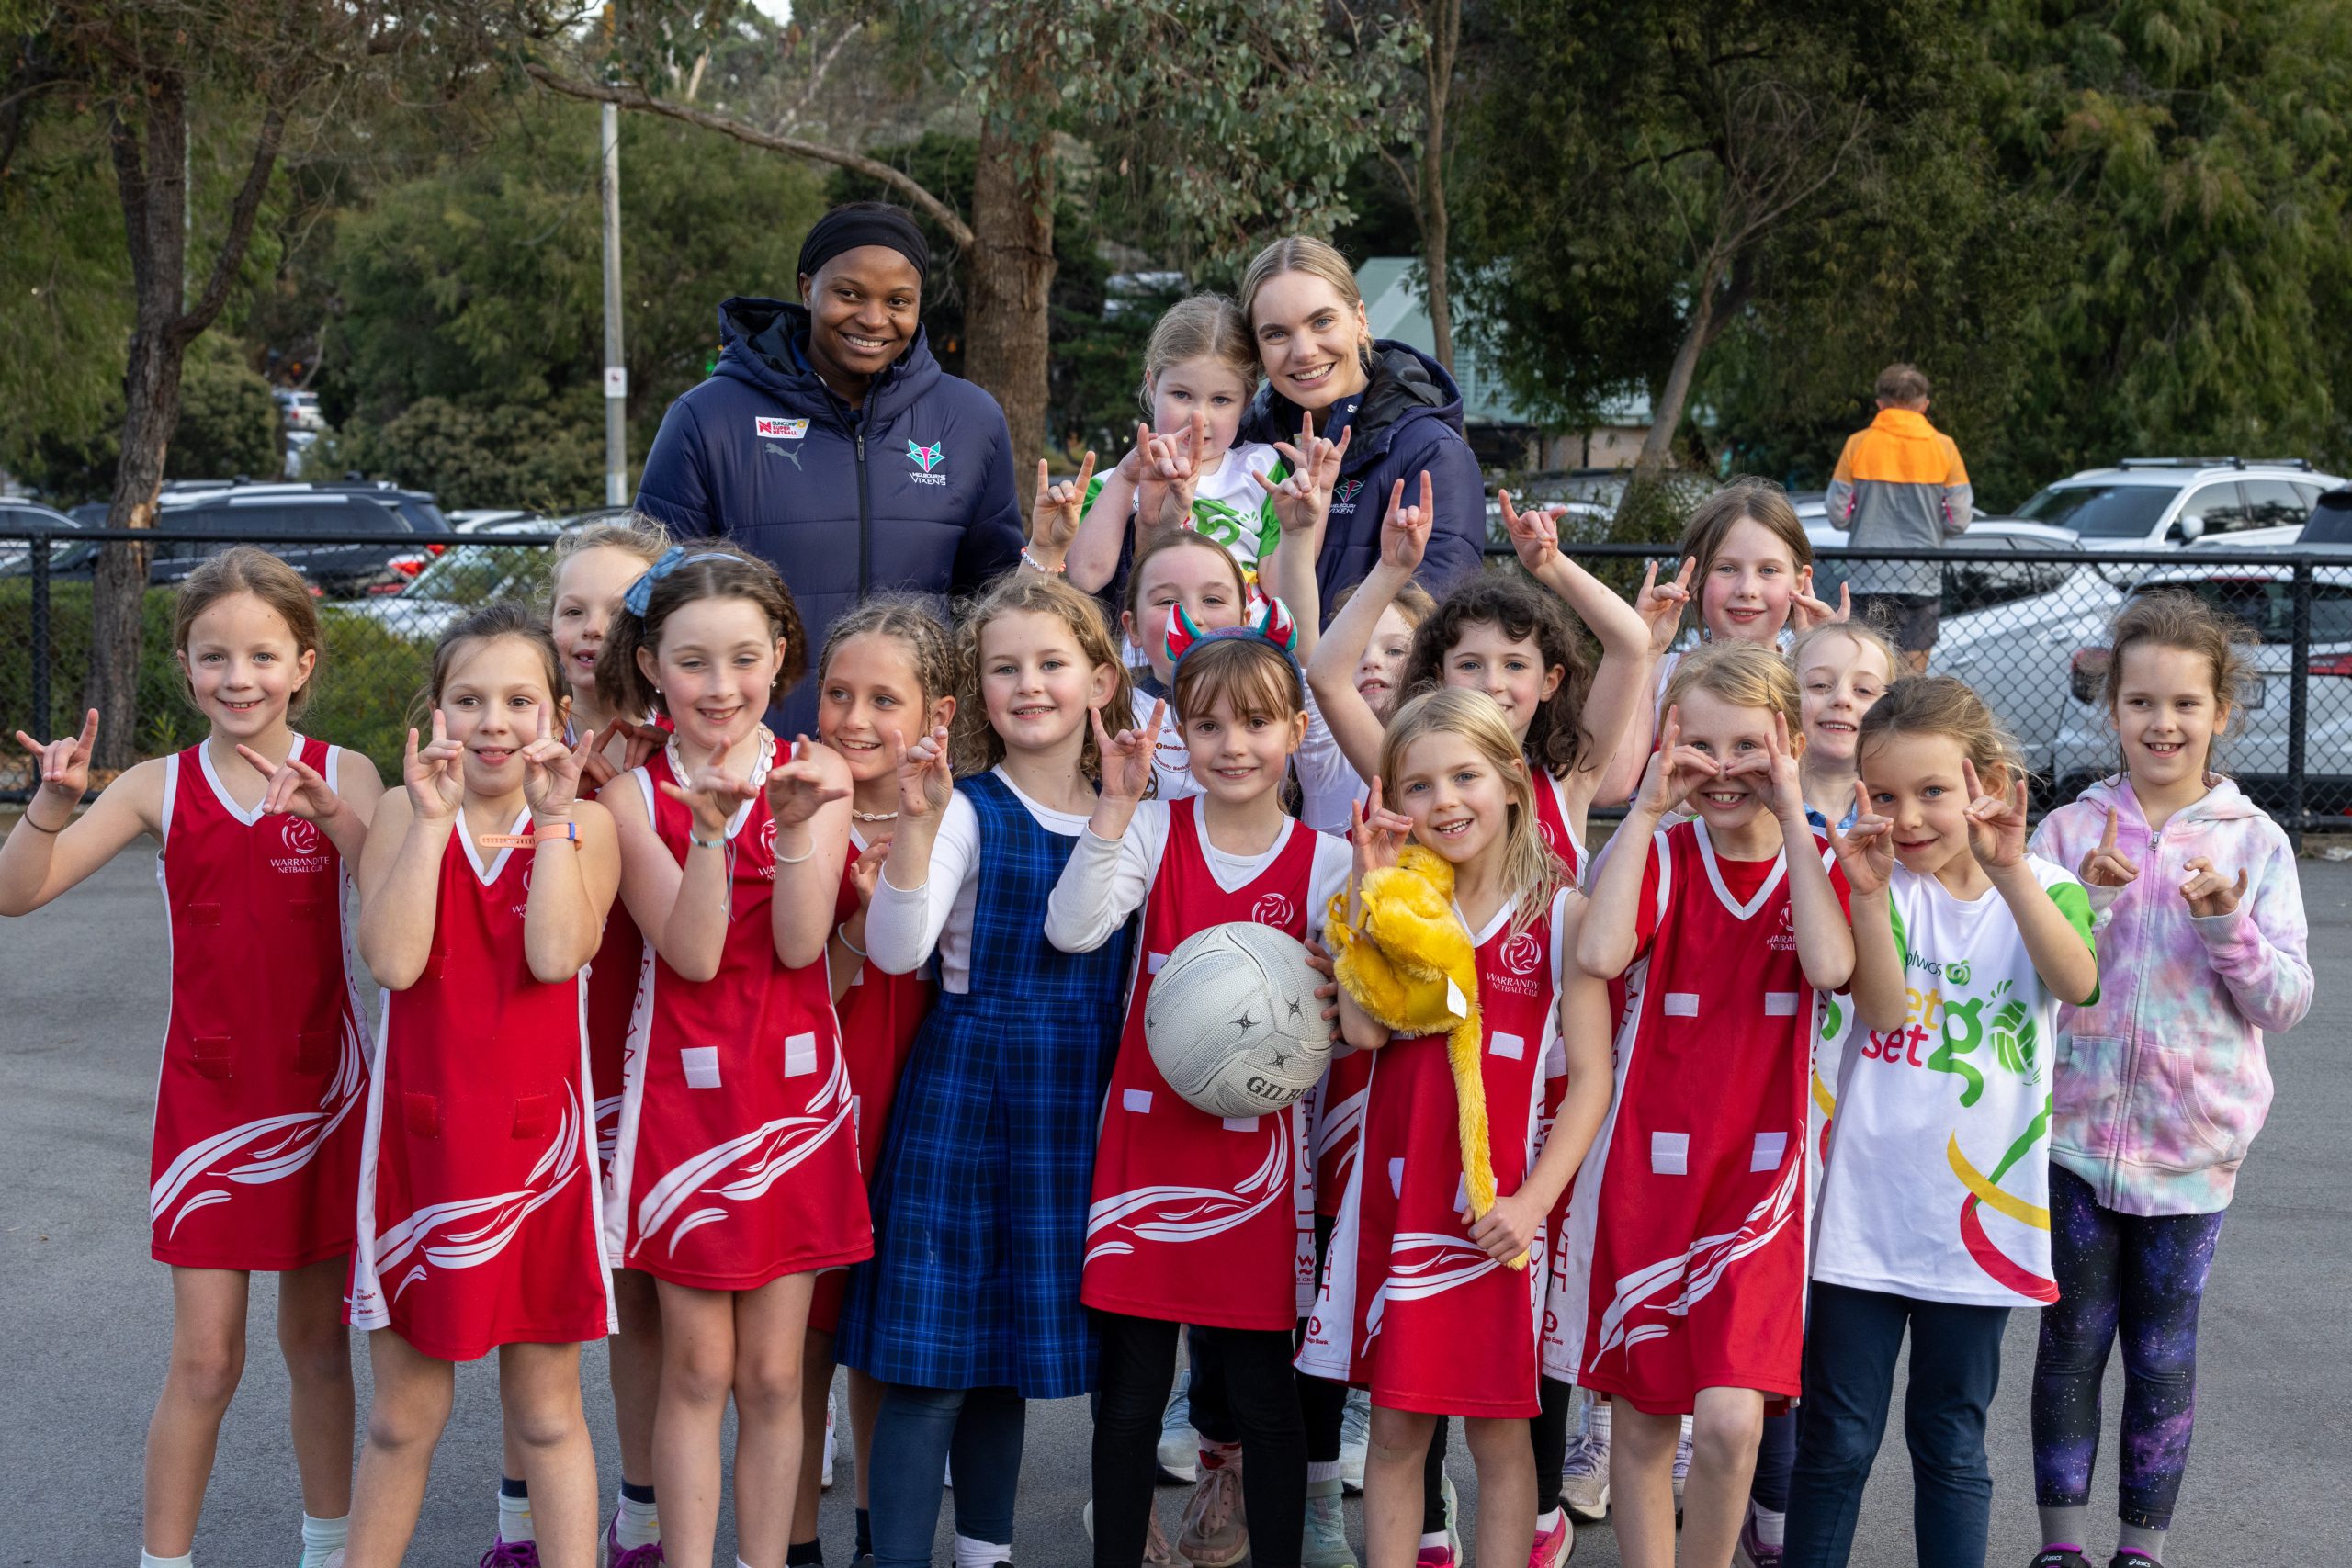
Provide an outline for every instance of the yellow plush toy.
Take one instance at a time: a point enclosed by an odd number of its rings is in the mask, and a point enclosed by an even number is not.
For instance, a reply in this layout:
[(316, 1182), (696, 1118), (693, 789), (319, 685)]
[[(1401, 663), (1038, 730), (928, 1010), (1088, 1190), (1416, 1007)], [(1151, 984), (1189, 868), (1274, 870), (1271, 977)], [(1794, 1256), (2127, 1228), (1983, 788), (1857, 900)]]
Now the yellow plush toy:
[[(1326, 927), (1339, 982), (1367, 1015), (1403, 1037), (1444, 1034), (1456, 1093), (1459, 1140), (1472, 1219), (1485, 1215), (1497, 1200), (1487, 1114), (1480, 1068), (1484, 1040), (1478, 1004), (1475, 946), (1453, 907), (1453, 873), (1451, 864), (1426, 848), (1412, 844), (1402, 852), (1397, 865), (1369, 873), (1358, 891), (1363, 911), (1361, 930), (1347, 926), (1345, 892), (1334, 897)], [(1523, 1269), (1528, 1260), (1523, 1252), (1510, 1267)]]

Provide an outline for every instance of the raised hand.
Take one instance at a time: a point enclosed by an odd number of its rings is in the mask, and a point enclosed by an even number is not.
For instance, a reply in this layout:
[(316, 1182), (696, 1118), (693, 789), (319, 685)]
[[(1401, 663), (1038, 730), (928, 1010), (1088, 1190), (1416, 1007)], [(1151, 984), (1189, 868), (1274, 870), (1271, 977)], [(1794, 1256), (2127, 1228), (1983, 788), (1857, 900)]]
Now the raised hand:
[(1046, 461), (1040, 457), (1031, 522), (1031, 547), (1035, 553), (1050, 561), (1064, 558), (1079, 532), (1095, 465), (1095, 453), (1090, 449), (1085, 455), (1075, 480), (1051, 482)]
[(1786, 716), (1776, 709), (1772, 731), (1767, 736), (1766, 751), (1743, 764), (1735, 764), (1725, 772), (1761, 774), (1765, 787), (1766, 804), (1785, 824), (1803, 820), (1804, 805), (1800, 765), (1794, 752)]
[(1127, 801), (1140, 800), (1154, 777), (1156, 749), (1165, 718), (1166, 704), (1164, 699), (1156, 701), (1146, 728), (1124, 728), (1114, 734), (1106, 728), (1100, 707), (1089, 710), (1101, 759), (1101, 793), (1106, 796)]
[(1171, 439), (1172, 447), (1169, 475), (1170, 484), (1165, 505), (1180, 526), (1190, 527), (1204, 450), (1207, 437), (1205, 414), (1195, 410), (1185, 429)]
[(899, 783), (900, 822), (927, 819), (943, 813), (953, 795), (953, 775), (950, 759), (950, 734), (946, 726), (938, 726), (910, 746), (900, 732), (893, 728), (885, 732)]
[(2009, 788), (2000, 795), (1984, 793), (1972, 761), (1963, 757), (1963, 784), (1972, 801), (1966, 809), (1971, 846), (1980, 864), (1989, 872), (2012, 868), (2023, 863), (2028, 847), (2027, 785), (2022, 772), (2018, 770)]
[(1826, 831), (1853, 895), (1872, 896), (1886, 889), (1894, 864), (1892, 819), (1871, 813), (1865, 786), (1859, 778), (1854, 782), (1857, 810), (1852, 828), (1842, 832), (1833, 822)]
[(1696, 567), (1696, 557), (1685, 557), (1675, 578), (1663, 585), (1657, 581), (1658, 568), (1654, 560), (1648, 564), (1644, 582), (1634, 601), (1634, 609), (1650, 627), (1652, 654), (1659, 656), (1669, 650), (1679, 633), (1682, 615), (1690, 599), (1690, 583)]
[(1382, 782), (1376, 778), (1370, 784), (1366, 801), (1353, 804), (1351, 840), (1353, 850), (1353, 872), (1358, 887), (1369, 873), (1396, 865), (1413, 829), (1409, 819), (1384, 807)]
[(876, 886), (884, 869), (891, 841), (888, 837), (872, 841), (850, 866), (850, 876), (861, 912), (870, 908)]
[(1168, 480), (1162, 470), (1165, 457), (1148, 423), (1137, 423), (1135, 444), (1120, 463), (1117, 470), (1136, 486), (1136, 547), (1139, 551), (1159, 528), (1168, 491)]
[(2119, 847), (2119, 816), (2113, 807), (2107, 808), (2105, 827), (2099, 843), (2085, 856), (2076, 872), (2080, 880), (2087, 885), (2119, 888), (2128, 886), (2140, 874), (2137, 864), (2120, 853)]
[(1850, 585), (1840, 583), (1840, 601), (1834, 608), (1813, 593), (1813, 568), (1803, 568), (1797, 592), (1792, 603), (1792, 616), (1795, 630), (1801, 634), (1819, 626), (1849, 621), (1851, 617)]
[(1314, 435), (1311, 412), (1305, 415), (1297, 446), (1276, 442), (1275, 449), (1289, 464), (1291, 473), (1279, 483), (1254, 470), (1252, 475), (1272, 499), (1278, 523), (1285, 537), (1308, 537), (1325, 523), (1345, 454), (1351, 439), (1352, 426), (1345, 430), (1336, 443)]
[(1645, 769), (1636, 799), (1637, 807), (1661, 818), (1681, 807), (1690, 795), (1710, 780), (1723, 776), (1726, 770), (1711, 756), (1681, 744), (1679, 710), (1678, 705), (1668, 708), (1659, 734), (1658, 745)]
[(266, 781), (261, 809), (264, 815), (291, 815), (316, 823), (333, 817), (341, 807), (341, 799), (320, 773), (300, 761), (299, 754), (291, 751), (284, 763), (274, 765), (252, 749), (241, 743), (236, 748), (238, 754)]
[(98, 709), (87, 710), (83, 728), (75, 738), (43, 743), (21, 730), (16, 732), (16, 739), (35, 760), (40, 778), (40, 792), (59, 799), (69, 807), (77, 804), (88, 789), (90, 762), (99, 723)]
[(576, 746), (567, 747), (554, 729), (552, 704), (539, 705), (537, 735), (521, 751), (525, 770), (524, 795), (535, 821), (566, 818), (574, 802), (594, 745), (594, 731), (582, 735)]
[(1557, 519), (1566, 510), (1536, 507), (1523, 513), (1515, 509), (1508, 491), (1498, 491), (1502, 519), (1520, 562), (1531, 576), (1539, 576), (1559, 558)]
[(440, 820), (454, 818), (463, 799), (462, 747), (447, 737), (444, 714), (436, 706), (431, 716), (431, 741), (420, 751), (417, 729), (408, 730), (401, 776), (415, 817), (424, 820)]
[(1395, 481), (1381, 531), (1381, 563), (1399, 568), (1409, 573), (1420, 568), (1434, 525), (1434, 498), (1432, 479), (1426, 469), (1419, 476), (1419, 504), (1408, 506), (1404, 503), (1405, 482), (1401, 478)]
[(729, 821), (744, 801), (756, 797), (761, 790), (746, 778), (719, 763), (725, 753), (723, 745), (704, 766), (684, 768), (685, 782), (683, 787), (665, 780), (659, 784), (662, 794), (687, 806), (693, 814), (696, 836), (707, 840), (720, 838), (726, 833)]
[(814, 747), (805, 734), (797, 737), (787, 759), (771, 769), (765, 781), (765, 792), (773, 818), (780, 829), (799, 826), (810, 820), (824, 805), (849, 797), (852, 793), (845, 764), (823, 747)]
[(2210, 918), (2232, 914), (2236, 910), (2249, 886), (2249, 874), (2241, 868), (2233, 885), (2226, 883), (2206, 857), (2195, 857), (2186, 863), (2193, 874), (2182, 884), (2180, 891), (2194, 918)]

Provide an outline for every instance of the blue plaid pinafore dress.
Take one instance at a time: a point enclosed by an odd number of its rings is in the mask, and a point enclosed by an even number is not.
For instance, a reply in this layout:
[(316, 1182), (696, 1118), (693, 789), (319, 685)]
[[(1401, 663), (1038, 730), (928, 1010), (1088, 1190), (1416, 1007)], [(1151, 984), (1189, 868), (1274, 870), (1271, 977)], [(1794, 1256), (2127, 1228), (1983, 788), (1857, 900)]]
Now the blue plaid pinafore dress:
[(1119, 1037), (1133, 937), (1132, 923), (1094, 953), (1067, 955), (1048, 944), (1042, 929), (1046, 903), (1075, 842), (1041, 826), (1005, 783), (991, 773), (957, 781), (978, 817), (979, 850), (968, 992), (940, 994), (910, 1050), (872, 1191), (875, 1257), (854, 1270), (838, 1333), (837, 1359), (888, 1382), (951, 1389), (1011, 1387), (1026, 1398), (1060, 1398), (1088, 1391), (1095, 1374), (1096, 1343), (1079, 1293), (1099, 1114)]

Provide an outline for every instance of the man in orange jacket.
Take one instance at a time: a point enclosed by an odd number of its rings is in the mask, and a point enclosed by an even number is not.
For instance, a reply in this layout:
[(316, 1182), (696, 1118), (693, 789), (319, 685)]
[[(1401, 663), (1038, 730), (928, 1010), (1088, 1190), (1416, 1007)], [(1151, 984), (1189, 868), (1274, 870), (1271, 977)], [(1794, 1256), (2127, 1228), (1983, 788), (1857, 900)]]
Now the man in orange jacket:
[[(1877, 414), (1870, 426), (1849, 436), (1826, 494), (1826, 513), (1833, 525), (1848, 529), (1849, 544), (1862, 548), (1932, 550), (1966, 528), (1972, 517), (1973, 491), (1955, 444), (1926, 419), (1931, 388), (1926, 376), (1911, 365), (1897, 363), (1883, 370), (1876, 382)], [(1941, 600), (1941, 567), (1933, 558), (1853, 562), (1849, 577), (1856, 614), (1887, 629), (1914, 673), (1924, 672), (1937, 636)]]

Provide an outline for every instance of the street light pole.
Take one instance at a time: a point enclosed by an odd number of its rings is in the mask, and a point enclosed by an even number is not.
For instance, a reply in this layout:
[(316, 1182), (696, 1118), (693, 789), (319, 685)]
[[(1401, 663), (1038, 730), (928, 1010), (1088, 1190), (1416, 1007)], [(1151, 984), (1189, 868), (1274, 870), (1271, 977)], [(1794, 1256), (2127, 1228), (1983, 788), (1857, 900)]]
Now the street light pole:
[(623, 355), (620, 245), (618, 107), (608, 101), (602, 105), (604, 343), (606, 454), (605, 500), (608, 506), (619, 507), (627, 502), (627, 454), (626, 407), (628, 378)]

